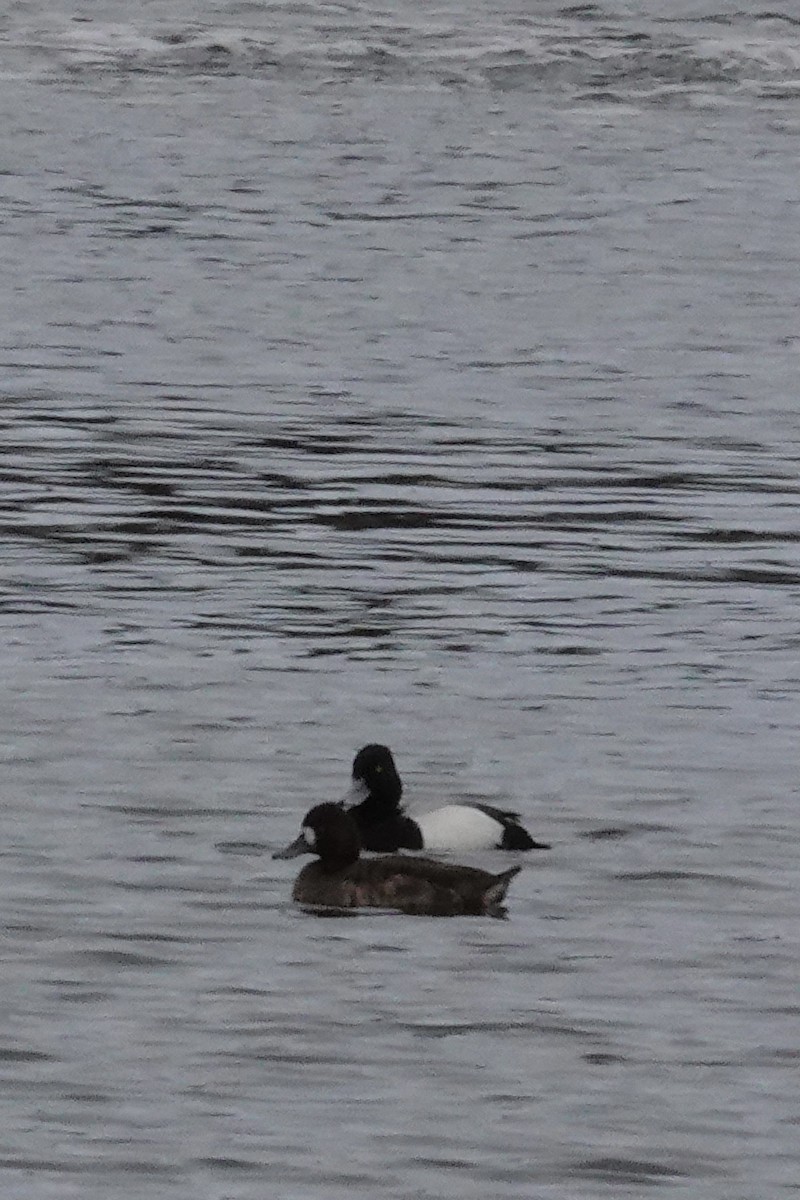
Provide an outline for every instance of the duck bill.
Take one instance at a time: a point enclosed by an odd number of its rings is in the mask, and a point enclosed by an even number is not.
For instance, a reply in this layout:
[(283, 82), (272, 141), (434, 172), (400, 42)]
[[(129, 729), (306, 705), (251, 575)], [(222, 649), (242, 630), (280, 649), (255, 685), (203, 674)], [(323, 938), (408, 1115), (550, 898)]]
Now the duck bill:
[(363, 781), (354, 779), (347, 791), (340, 799), (338, 803), (346, 809), (354, 807), (360, 804), (366, 800), (370, 794), (367, 784)]
[(273, 853), (273, 859), (290, 859), (310, 852), (310, 848), (305, 836), (301, 833), (295, 840), (283, 849)]

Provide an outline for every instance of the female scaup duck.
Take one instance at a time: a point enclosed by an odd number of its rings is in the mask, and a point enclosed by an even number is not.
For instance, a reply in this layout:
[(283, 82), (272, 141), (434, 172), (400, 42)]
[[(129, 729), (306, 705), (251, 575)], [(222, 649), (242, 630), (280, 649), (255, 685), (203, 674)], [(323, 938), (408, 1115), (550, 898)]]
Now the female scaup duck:
[(551, 848), (546, 844), (534, 841), (520, 823), (518, 814), (478, 803), (466, 802), (451, 804), (414, 818), (408, 817), (401, 806), (402, 784), (391, 753), (387, 746), (371, 744), (362, 748), (354, 758), (351, 788), (343, 801), (357, 824), (363, 849), (377, 852), (389, 852), (403, 848), (412, 850), (463, 851), (495, 848), (516, 851)]
[(325, 803), (312, 808), (304, 819), (299, 837), (285, 849), (274, 854), (274, 858), (290, 858), (306, 853), (317, 854), (318, 860), (305, 866), (296, 879), (292, 895), (297, 903), (308, 906), (341, 909), (366, 907), (398, 910), (408, 914), (437, 916), (480, 915), (504, 916), (502, 905), (509, 883), (521, 868), (517, 866), (496, 875), (475, 868), (403, 855), (393, 855), (367, 859), (361, 858), (358, 828), (352, 817), (339, 804)]

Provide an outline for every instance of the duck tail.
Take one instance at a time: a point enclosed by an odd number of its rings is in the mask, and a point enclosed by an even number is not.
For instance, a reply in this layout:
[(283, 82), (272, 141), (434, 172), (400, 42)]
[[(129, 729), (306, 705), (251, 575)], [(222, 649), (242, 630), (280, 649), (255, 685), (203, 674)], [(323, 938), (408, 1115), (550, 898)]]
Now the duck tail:
[(521, 866), (517, 865), (493, 877), (483, 894), (483, 898), (488, 911), (501, 906), (504, 900), (511, 881), (521, 870)]
[(504, 824), (500, 848), (515, 851), (526, 851), (534, 849), (548, 850), (552, 847), (548, 844), (535, 841), (523, 826), (515, 821)]

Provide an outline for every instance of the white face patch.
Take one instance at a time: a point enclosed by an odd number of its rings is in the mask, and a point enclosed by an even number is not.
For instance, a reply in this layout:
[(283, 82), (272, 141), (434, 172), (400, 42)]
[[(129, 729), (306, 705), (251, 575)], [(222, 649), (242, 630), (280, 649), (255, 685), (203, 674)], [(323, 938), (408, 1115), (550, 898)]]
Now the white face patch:
[(308, 847), (313, 849), (316, 844), (316, 832), (309, 826), (302, 826), (302, 834)]
[(369, 788), (365, 781), (353, 779), (351, 786), (339, 802), (347, 808), (355, 806), (361, 803), (367, 799), (370, 793)]

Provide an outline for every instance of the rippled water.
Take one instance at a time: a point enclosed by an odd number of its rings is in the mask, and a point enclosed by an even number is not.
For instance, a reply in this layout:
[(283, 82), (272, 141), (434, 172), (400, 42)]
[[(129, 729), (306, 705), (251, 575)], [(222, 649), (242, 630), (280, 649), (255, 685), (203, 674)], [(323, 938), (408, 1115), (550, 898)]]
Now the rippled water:
[[(261, 1199), (638, 1197), (654, 1190), (698, 1200), (758, 1199), (797, 1192), (798, 730), (798, 459), (800, 27), (793, 9), (708, 3), (589, 5), (396, 6), (101, 3), (83, 8), (26, 0), (0, 26), (4, 311), (0, 327), (1, 731), (3, 770), (0, 1193), (16, 1197)], [(372, 739), (393, 745), (412, 808), (464, 795), (513, 804), (553, 852), (528, 858), (509, 895), (509, 919), (309, 918), (288, 903), (295, 865), (271, 860), (311, 803), (342, 793), (355, 749)]]

